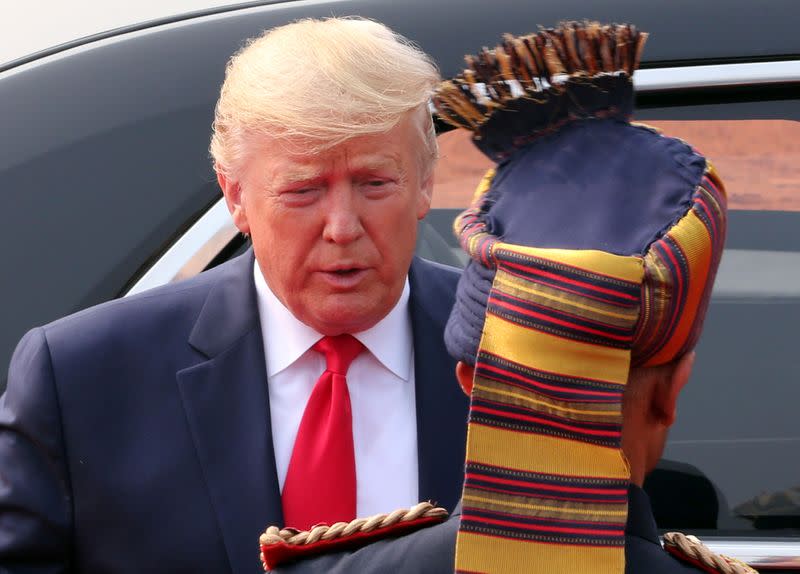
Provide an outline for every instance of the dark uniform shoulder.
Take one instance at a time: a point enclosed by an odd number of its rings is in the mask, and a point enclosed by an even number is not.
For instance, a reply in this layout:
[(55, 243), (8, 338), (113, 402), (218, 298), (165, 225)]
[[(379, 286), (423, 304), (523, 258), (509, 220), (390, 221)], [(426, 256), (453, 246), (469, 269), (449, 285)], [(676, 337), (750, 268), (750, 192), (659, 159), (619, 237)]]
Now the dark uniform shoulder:
[[(446, 525), (447, 511), (425, 502), (413, 507), (367, 518), (360, 518), (348, 523), (341, 522), (331, 525), (319, 525), (302, 532), (288, 528), (269, 527), (260, 538), (261, 558), (265, 571), (283, 574), (315, 574), (319, 572), (342, 574), (346, 572), (377, 573), (402, 571), (408, 571), (408, 558), (416, 553), (421, 558), (430, 553), (449, 556), (446, 570), (451, 571), (453, 560), (452, 549), (455, 537), (437, 531), (437, 527)], [(430, 569), (421, 568), (412, 570), (418, 572), (444, 572), (441, 567)], [(415, 538), (429, 532), (433, 535), (422, 539)]]
[(625, 574), (695, 574), (702, 571), (693, 566), (678, 559), (667, 552), (657, 542), (634, 536), (626, 536), (625, 551), (626, 561)]
[(716, 555), (696, 538), (678, 533), (669, 533), (664, 536), (664, 547), (660, 542), (657, 528), (647, 495), (639, 486), (630, 485), (628, 497), (629, 501), (625, 548), (626, 563), (625, 574), (689, 574), (701, 572), (727, 574), (752, 574), (756, 572), (744, 564), (732, 559)]

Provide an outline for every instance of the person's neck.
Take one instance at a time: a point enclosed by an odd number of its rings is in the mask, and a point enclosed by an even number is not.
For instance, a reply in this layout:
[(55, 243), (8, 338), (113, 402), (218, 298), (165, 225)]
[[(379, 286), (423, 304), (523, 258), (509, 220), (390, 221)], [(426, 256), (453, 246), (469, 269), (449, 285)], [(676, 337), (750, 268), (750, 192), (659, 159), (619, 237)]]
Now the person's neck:
[(623, 439), (623, 452), (628, 462), (630, 470), (630, 482), (642, 488), (645, 477), (649, 473), (648, 464), (649, 457), (648, 444), (644, 441), (640, 440), (632, 441), (627, 441)]
[(629, 459), (631, 474), (630, 480), (631, 484), (641, 487), (643, 487), (644, 481), (646, 475), (646, 471), (644, 465), (634, 464), (634, 462)]
[(631, 483), (642, 488), (646, 476), (654, 469), (663, 452), (666, 436), (658, 427), (651, 425), (640, 419), (632, 418), (626, 418), (623, 426), (622, 449), (630, 468)]

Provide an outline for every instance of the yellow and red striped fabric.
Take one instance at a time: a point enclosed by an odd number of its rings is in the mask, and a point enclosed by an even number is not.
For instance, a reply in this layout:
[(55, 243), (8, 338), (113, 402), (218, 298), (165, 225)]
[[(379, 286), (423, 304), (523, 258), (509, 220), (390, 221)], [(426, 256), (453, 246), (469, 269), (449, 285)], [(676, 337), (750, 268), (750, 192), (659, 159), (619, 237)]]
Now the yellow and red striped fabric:
[(653, 243), (644, 258), (646, 274), (642, 294), (642, 314), (633, 345), (633, 364), (649, 366), (667, 363), (694, 348), (702, 328), (716, 273), (722, 255), (726, 232), (727, 200), (723, 184), (710, 162), (707, 162), (706, 173), (692, 199), (691, 206), (684, 217), (659, 240)]

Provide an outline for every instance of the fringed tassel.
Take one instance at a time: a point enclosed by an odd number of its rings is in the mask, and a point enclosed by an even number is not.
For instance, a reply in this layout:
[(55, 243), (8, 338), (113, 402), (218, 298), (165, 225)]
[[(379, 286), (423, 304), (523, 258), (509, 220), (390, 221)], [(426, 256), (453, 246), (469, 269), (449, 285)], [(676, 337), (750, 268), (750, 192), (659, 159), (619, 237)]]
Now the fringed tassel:
[(498, 109), (502, 109), (507, 102), (523, 97), (536, 98), (549, 91), (560, 91), (560, 85), (572, 78), (589, 78), (602, 74), (625, 74), (631, 77), (639, 65), (647, 34), (639, 31), (632, 25), (602, 25), (596, 22), (571, 22), (554, 29), (542, 29), (537, 33), (519, 37), (505, 35), (502, 44), (491, 50), (484, 48), (479, 54), (465, 56), (467, 67), (462, 74), (441, 84), (433, 99), (437, 111), (443, 120), (455, 126), (475, 131)]

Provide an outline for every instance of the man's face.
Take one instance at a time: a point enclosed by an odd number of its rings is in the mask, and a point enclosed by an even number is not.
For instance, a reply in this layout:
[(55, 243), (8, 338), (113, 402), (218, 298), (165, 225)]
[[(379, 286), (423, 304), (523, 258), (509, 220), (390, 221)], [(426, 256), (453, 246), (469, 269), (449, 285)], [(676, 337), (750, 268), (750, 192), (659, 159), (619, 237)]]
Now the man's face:
[(409, 115), (392, 130), (384, 134), (357, 137), (316, 155), (302, 155), (300, 145), (287, 146), (275, 141), (265, 140), (250, 157), (238, 182), (220, 176), (220, 183), (237, 227), (251, 236), (258, 264), (271, 290), (298, 319), (325, 335), (357, 332), (371, 327), (386, 315), (399, 300), (415, 246), (417, 223), (429, 210), (433, 177), (423, 177), (420, 161), (420, 133), (414, 116)]

